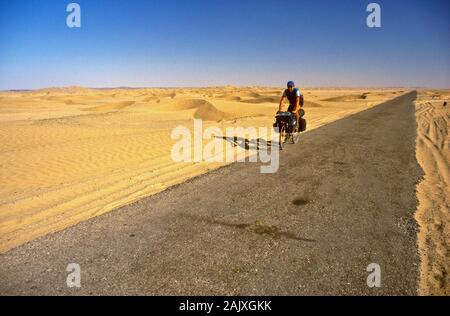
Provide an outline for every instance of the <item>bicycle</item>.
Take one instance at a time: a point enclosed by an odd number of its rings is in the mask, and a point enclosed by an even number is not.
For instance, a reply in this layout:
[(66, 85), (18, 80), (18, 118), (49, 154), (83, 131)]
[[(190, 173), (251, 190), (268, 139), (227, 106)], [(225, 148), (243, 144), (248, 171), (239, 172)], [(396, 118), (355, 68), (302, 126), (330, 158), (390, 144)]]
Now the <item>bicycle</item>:
[(287, 142), (290, 141), (295, 144), (299, 141), (300, 131), (296, 131), (297, 126), (296, 119), (296, 115), (291, 112), (279, 112), (276, 116), (276, 122), (274, 125), (275, 128), (278, 129), (279, 135), (279, 149), (282, 150)]

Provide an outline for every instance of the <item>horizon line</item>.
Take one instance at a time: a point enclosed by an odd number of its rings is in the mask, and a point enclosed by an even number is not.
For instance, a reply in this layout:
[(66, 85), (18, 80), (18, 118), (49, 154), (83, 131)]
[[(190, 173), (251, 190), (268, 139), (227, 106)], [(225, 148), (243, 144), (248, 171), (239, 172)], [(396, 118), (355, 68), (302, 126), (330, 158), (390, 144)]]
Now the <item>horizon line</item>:
[[(225, 85), (197, 86), (122, 86), (100, 87), (93, 87), (76, 85), (60, 86), (52, 86), (40, 88), (29, 88), (7, 89), (0, 90), (0, 92), (29, 92), (43, 90), (53, 90), (72, 89), (76, 88), (81, 89), (102, 90), (125, 89), (131, 90), (148, 89), (197, 89), (220, 88), (232, 87), (235, 88), (284, 88), (284, 86), (258, 85), (237, 85), (227, 84)], [(450, 89), (450, 87), (442, 88), (443, 87), (407, 86), (350, 86), (346, 85), (342, 86), (319, 86), (297, 86), (303, 89), (410, 89), (414, 90), (425, 89), (448, 90)]]

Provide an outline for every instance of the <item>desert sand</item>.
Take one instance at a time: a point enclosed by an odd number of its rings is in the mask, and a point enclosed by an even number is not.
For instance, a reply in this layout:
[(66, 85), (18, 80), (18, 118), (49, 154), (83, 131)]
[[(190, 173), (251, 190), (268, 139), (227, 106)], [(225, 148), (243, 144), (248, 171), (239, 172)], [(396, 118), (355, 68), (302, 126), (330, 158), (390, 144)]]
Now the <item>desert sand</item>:
[[(180, 125), (192, 128), (193, 117), (203, 119), (205, 126), (240, 126), (271, 127), (283, 88), (245, 88), (231, 87), (175, 89), (92, 89), (72, 87), (29, 91), (0, 93), (0, 178), (2, 182), (0, 189), (0, 253), (39, 237), (60, 230), (161, 191), (176, 184), (224, 165), (226, 163), (175, 163), (171, 158), (171, 148), (175, 141), (169, 137), (173, 128)], [(316, 128), (398, 96), (405, 91), (391, 89), (383, 90), (303, 89), (308, 130)]]
[(418, 127), (417, 144), (417, 159), (424, 172), (424, 178), (417, 186), (417, 194), (419, 201), (419, 206), (416, 214), (416, 218), (420, 226), (418, 240), (421, 257), (421, 270), (420, 293), (424, 295), (450, 295), (450, 157), (450, 140), (449, 136), (450, 116), (449, 106), (444, 106), (444, 102), (450, 102), (450, 90), (422, 90), (419, 94), (416, 104), (416, 118)]

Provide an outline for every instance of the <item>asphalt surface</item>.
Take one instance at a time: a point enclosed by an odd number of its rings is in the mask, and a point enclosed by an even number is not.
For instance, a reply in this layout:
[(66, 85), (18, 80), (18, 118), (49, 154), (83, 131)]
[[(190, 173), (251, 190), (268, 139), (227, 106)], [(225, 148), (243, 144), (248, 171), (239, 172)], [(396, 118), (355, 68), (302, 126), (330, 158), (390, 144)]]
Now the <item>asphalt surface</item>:
[[(201, 176), (157, 194), (57, 233), (45, 236), (0, 255), (0, 294), (61, 295), (283, 295), (344, 295), (351, 294), (374, 295), (415, 295), (417, 291), (419, 260), (416, 243), (416, 224), (413, 217), (417, 204), (414, 186), (423, 174), (415, 158), (416, 127), (413, 102), (417, 94), (413, 92), (378, 106), (303, 134), (299, 144), (290, 146), (281, 153), (279, 171), (273, 174), (261, 174), (259, 163), (236, 163)], [(79, 263), (81, 270), (81, 288), (69, 288), (66, 283), (68, 263)], [(381, 267), (381, 288), (367, 287), (367, 265), (375, 263)]]

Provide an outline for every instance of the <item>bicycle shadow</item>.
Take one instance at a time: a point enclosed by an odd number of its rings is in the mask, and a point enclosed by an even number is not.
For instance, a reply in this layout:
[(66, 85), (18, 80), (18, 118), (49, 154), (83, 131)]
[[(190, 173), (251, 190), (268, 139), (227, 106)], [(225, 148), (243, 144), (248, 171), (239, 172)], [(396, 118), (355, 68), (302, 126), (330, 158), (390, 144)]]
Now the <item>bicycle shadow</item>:
[(222, 136), (215, 136), (216, 139), (222, 139), (228, 142), (234, 147), (239, 147), (247, 151), (252, 150), (256, 150), (256, 151), (260, 150), (269, 149), (272, 147), (272, 141), (267, 141), (264, 139), (260, 137), (261, 138), (253, 139), (249, 140), (248, 138), (244, 138), (236, 136), (232, 137)]

